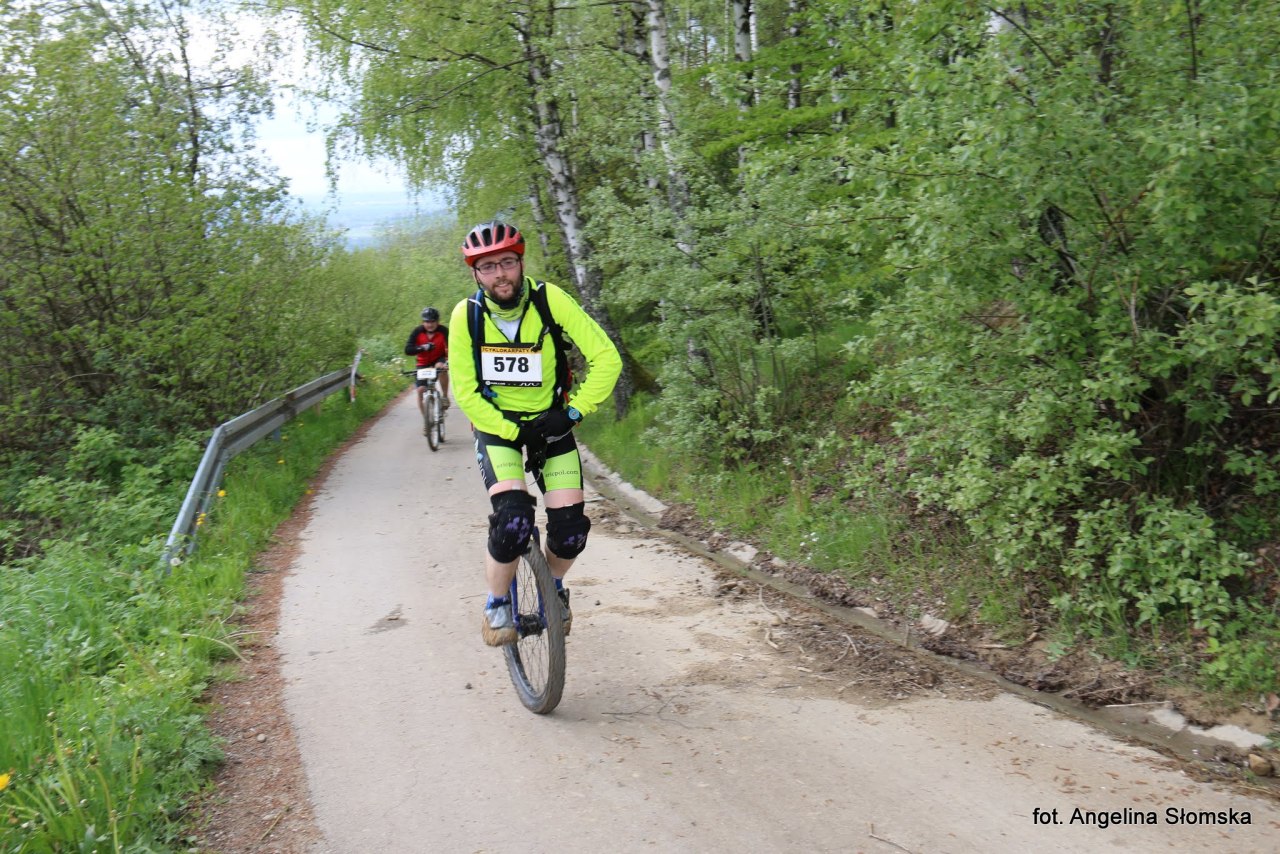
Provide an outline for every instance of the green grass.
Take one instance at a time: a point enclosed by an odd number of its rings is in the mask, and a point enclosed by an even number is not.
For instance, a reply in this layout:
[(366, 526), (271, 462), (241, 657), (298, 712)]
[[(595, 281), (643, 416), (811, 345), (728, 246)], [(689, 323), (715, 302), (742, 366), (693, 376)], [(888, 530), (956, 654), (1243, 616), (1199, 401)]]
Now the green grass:
[[(660, 444), (657, 408), (649, 397), (637, 396), (628, 418), (618, 421), (609, 406), (585, 420), (578, 432), (585, 444), (622, 477), (665, 501), (689, 504), (702, 519), (723, 533), (749, 540), (776, 555), (843, 578), (912, 619), (924, 611), (980, 629), (995, 641), (1018, 645), (1034, 631), (1052, 639), (1054, 651), (1086, 650), (1135, 667), (1156, 668), (1182, 684), (1236, 698), (1255, 694), (1276, 681), (1275, 651), (1280, 633), (1280, 618), (1274, 609), (1255, 604), (1248, 615), (1228, 623), (1220, 637), (1200, 638), (1187, 631), (1177, 636), (1178, 621), (1167, 617), (1159, 631), (1131, 627), (1117, 591), (1100, 598), (1112, 608), (1093, 617), (1106, 631), (1086, 628), (1048, 606), (1069, 581), (1047, 568), (1019, 574), (997, 569), (985, 544), (956, 521), (912, 512), (887, 484), (848, 463), (849, 449), (837, 438), (793, 437), (798, 449), (770, 463), (719, 463), (673, 453)], [(860, 445), (860, 453), (877, 453), (877, 446)]]
[[(39, 554), (0, 566), (0, 852), (184, 851), (183, 806), (206, 782), (221, 753), (206, 726), (200, 700), (220, 663), (235, 656), (232, 618), (244, 589), (245, 573), (335, 448), (405, 386), (393, 371), (366, 363), (361, 372), (368, 378), (353, 406), (341, 392), (283, 427), (279, 440), (265, 439), (231, 462), (225, 479), (224, 492), (200, 526), (195, 553), (166, 574), (158, 565), (163, 543), (194, 469), (164, 472), (150, 469), (152, 493), (145, 493), (141, 478), (89, 482), (75, 476), (30, 486), (27, 501), (40, 502), (48, 495), (62, 497), (61, 538), (44, 543)], [(113, 528), (111, 515), (96, 512), (102, 497), (128, 489), (141, 492), (128, 502), (151, 513), (146, 536), (138, 536), (139, 514), (116, 509), (119, 524)], [(168, 457), (189, 461), (187, 452)]]
[(690, 504), (699, 516), (723, 532), (750, 540), (783, 559), (842, 577), (853, 585), (875, 590), (876, 597), (893, 603), (901, 612), (915, 614), (922, 600), (935, 615), (954, 621), (979, 617), (998, 637), (1025, 636), (1027, 625), (1022, 606), (1022, 591), (992, 570), (981, 547), (963, 531), (925, 527), (926, 520), (911, 517), (895, 496), (861, 487), (857, 492), (838, 486), (844, 482), (839, 454), (799, 452), (770, 466), (747, 464), (721, 466), (666, 452), (654, 436), (656, 412), (651, 399), (639, 395), (626, 419), (618, 421), (609, 406), (585, 420), (578, 432), (585, 444), (624, 479), (661, 499)]
[(596, 413), (585, 419), (577, 431), (591, 450), (603, 459), (616, 471), (620, 472), (634, 485), (654, 494), (664, 490), (675, 480), (675, 467), (677, 463), (670, 454), (656, 453), (653, 444), (642, 437), (654, 425), (657, 414), (650, 398), (644, 395), (637, 395), (633, 400), (628, 417), (620, 422), (615, 418), (613, 405), (608, 402)]

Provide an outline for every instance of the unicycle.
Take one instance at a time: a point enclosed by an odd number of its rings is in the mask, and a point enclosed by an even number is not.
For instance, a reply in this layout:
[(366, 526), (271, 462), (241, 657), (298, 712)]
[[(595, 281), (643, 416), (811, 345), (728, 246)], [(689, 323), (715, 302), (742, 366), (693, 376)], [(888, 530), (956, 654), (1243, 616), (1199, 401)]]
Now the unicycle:
[(564, 685), (566, 656), (562, 606), (535, 527), (528, 549), (518, 563), (510, 591), (513, 619), (517, 633), (517, 641), (503, 648), (512, 681), (523, 705), (536, 714), (550, 713), (560, 702)]

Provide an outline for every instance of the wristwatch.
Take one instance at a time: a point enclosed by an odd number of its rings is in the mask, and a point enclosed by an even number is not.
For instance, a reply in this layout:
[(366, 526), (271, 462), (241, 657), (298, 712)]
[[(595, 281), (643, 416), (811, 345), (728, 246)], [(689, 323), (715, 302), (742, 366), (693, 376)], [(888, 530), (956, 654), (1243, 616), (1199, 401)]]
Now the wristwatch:
[(575, 407), (569, 404), (566, 409), (566, 413), (570, 420), (576, 424), (581, 422), (583, 417), (582, 413)]

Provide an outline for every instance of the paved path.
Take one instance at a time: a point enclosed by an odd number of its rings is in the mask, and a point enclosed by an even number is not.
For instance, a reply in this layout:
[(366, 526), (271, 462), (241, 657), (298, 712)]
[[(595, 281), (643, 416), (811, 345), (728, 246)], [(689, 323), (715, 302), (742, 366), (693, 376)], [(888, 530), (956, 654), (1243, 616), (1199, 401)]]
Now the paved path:
[[(537, 717), (520, 707), (499, 652), (480, 643), (481, 559), (488, 511), (464, 420), (456, 408), (449, 412), (449, 440), (435, 455), (426, 449), (412, 399), (405, 397), (340, 459), (317, 498), (283, 597), (280, 632), (287, 704), (299, 741), (317, 818), (330, 852), (797, 852), (908, 852), (1140, 851), (1273, 852), (1280, 849), (1280, 809), (1190, 780), (1153, 752), (1126, 745), (1007, 694), (981, 700), (933, 699), (881, 704), (831, 689), (767, 642), (771, 613), (752, 597), (718, 597), (712, 568), (660, 539), (599, 524), (570, 580), (576, 609), (565, 695), (555, 714)], [(1251, 826), (1171, 823), (1169, 810), (1247, 818)], [(1111, 827), (1070, 823), (1075, 810), (1121, 814)], [(606, 517), (608, 507), (593, 493), (589, 510)]]

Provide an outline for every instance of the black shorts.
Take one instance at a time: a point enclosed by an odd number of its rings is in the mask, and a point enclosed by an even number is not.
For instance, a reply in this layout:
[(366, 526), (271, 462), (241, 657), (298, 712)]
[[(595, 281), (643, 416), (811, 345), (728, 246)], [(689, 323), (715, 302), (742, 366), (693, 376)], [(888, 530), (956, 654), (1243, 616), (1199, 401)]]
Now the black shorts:
[[(500, 481), (521, 479), (525, 477), (523, 446), (517, 440), (507, 440), (496, 435), (475, 430), (476, 459), (487, 491)], [(538, 487), (544, 493), (558, 489), (583, 489), (581, 462), (574, 435), (570, 433), (547, 446), (546, 462), (541, 470), (533, 472)]]

